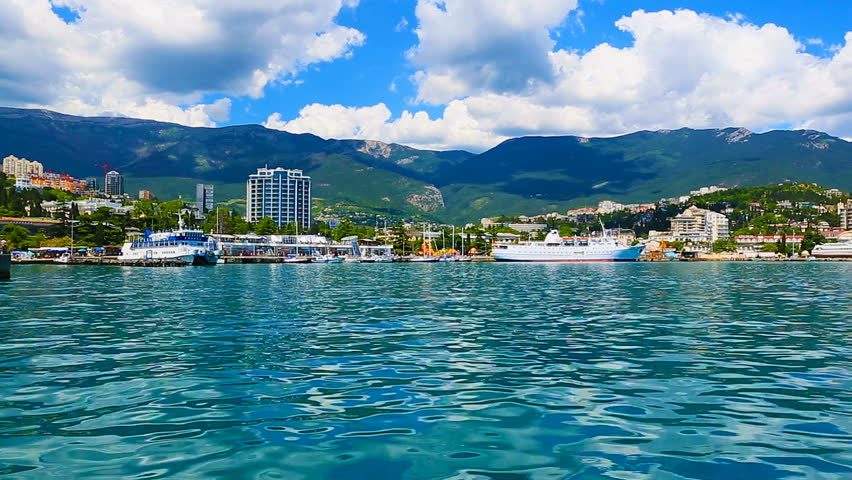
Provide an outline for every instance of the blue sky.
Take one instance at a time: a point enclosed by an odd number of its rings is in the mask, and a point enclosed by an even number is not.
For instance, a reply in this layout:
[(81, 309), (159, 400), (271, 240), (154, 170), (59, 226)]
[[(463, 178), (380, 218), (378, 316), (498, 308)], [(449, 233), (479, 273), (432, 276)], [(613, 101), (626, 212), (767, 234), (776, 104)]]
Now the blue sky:
[(123, 115), (202, 126), (256, 123), (288, 131), (314, 133), (324, 137), (373, 139), (435, 149), (463, 148), (479, 152), (515, 135), (560, 135), (611, 136), (641, 129), (746, 127), (758, 131), (774, 128), (811, 128), (852, 139), (852, 33), (852, 11), (844, 1), (606, 0), (271, 0), (260, 2), (237, 0), (171, 2), (160, 0), (120, 4), (106, 0), (17, 0), (0, 4), (0, 40), (10, 47), (0, 54), (0, 105), (47, 108), (78, 115)]

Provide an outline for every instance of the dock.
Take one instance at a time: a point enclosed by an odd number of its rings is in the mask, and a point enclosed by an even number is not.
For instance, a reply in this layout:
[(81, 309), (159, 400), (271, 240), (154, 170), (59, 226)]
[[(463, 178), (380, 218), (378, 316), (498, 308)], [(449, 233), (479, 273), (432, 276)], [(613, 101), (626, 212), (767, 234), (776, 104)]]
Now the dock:
[(11, 278), (11, 254), (0, 254), (0, 280), (6, 280)]
[(30, 259), (14, 260), (15, 264), (41, 265), (76, 266), (82, 265), (111, 266), (150, 267), (182, 267), (190, 264), (181, 260), (121, 260), (117, 257), (113, 256), (99, 256), (95, 257), (75, 257), (70, 261), (66, 263), (57, 262), (52, 259)]

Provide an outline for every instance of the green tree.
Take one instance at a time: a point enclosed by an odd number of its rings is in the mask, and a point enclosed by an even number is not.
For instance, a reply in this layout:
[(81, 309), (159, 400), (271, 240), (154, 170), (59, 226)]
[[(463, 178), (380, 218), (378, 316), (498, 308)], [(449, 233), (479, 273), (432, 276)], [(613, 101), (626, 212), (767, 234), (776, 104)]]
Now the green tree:
[(239, 235), (244, 235), (248, 233), (251, 228), (250, 223), (245, 220), (242, 216), (236, 215), (232, 215), (231, 220), (233, 227), (233, 233)]
[(276, 234), (278, 230), (278, 226), (271, 217), (263, 217), (257, 224), (255, 228), (255, 233), (259, 235), (269, 235)]
[(348, 219), (344, 219), (338, 226), (334, 231), (332, 236), (335, 240), (339, 240), (348, 236), (356, 235), (356, 229), (353, 223)]
[(801, 245), (801, 250), (804, 251), (812, 252), (815, 246), (826, 242), (826, 238), (824, 236), (813, 230), (809, 230), (805, 232)]
[(410, 253), (410, 250), (406, 249), (406, 244), (408, 237), (404, 223), (400, 221), (396, 223), (391, 227), (390, 236), (391, 242), (396, 253), (401, 254), (406, 253)]
[(18, 249), (19, 250), (34, 246), (30, 241), (30, 232), (25, 228), (21, 226), (12, 224), (7, 224), (0, 231), (0, 237), (6, 240), (9, 245), (10, 250)]
[(712, 245), (712, 250), (714, 253), (731, 252), (736, 252), (736, 244), (733, 240), (727, 239), (719, 239), (714, 241)]
[(299, 232), (298, 231), (296, 224), (292, 222), (289, 223), (285, 225), (284, 225), (279, 229), (279, 233), (283, 235), (295, 235)]
[(234, 234), (233, 222), (230, 211), (225, 208), (219, 207), (215, 211), (206, 213), (204, 224), (202, 228), (206, 232), (213, 233)]
[(570, 226), (566, 224), (562, 224), (564, 225), (560, 225), (558, 229), (560, 236), (565, 237), (571, 237), (575, 235), (575, 229)]

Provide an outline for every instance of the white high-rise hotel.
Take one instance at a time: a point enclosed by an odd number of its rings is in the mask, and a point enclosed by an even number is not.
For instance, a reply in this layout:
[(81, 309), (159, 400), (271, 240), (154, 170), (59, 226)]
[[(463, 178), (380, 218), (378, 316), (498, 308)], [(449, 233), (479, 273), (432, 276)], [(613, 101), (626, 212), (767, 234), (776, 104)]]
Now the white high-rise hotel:
[(273, 219), (277, 225), (283, 226), (294, 222), (302, 231), (310, 228), (312, 220), (311, 209), (311, 178), (303, 174), (302, 170), (285, 169), (280, 167), (275, 169), (265, 168), (259, 168), (255, 174), (250, 174), (247, 183), (247, 191), (246, 220), (250, 222), (256, 222), (267, 216)]

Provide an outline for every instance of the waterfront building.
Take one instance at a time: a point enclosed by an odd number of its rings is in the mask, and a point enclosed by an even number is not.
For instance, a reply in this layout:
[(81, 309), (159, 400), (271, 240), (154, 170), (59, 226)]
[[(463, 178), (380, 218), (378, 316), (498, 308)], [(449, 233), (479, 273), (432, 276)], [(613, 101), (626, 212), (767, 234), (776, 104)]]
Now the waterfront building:
[(837, 213), (840, 219), (840, 227), (844, 230), (852, 230), (852, 200), (848, 200), (845, 202), (839, 202), (837, 205)]
[(743, 252), (752, 251), (758, 251), (766, 244), (776, 244), (780, 242), (784, 242), (795, 250), (801, 250), (801, 244), (804, 239), (804, 235), (740, 235), (733, 237), (737, 247), (737, 251)]
[(95, 192), (99, 190), (99, 181), (98, 177), (87, 177), (85, 178), (86, 186), (86, 190), (88, 191)]
[(682, 213), (671, 219), (671, 230), (673, 238), (678, 241), (687, 241), (697, 243), (710, 243), (717, 240), (729, 238), (729, 223), (727, 217), (722, 214), (699, 208), (695, 206), (691, 206)]
[(544, 230), (547, 228), (547, 224), (523, 223), (510, 223), (505, 226), (519, 232), (528, 233), (536, 232)]
[(501, 226), (502, 224), (493, 220), (493, 219), (489, 218), (485, 217), (487, 218), (481, 218), (480, 223), (483, 229), (488, 229), (493, 227), (495, 228)]
[(41, 189), (55, 189), (77, 193), (83, 193), (86, 189), (86, 182), (83, 180), (79, 180), (66, 174), (61, 174), (50, 172), (39, 175), (29, 175), (31, 187)]
[(124, 192), (124, 178), (118, 171), (110, 171), (105, 174), (104, 187), (104, 194), (111, 196), (121, 196)]
[(60, 212), (71, 208), (71, 203), (76, 204), (78, 210), (82, 215), (96, 213), (99, 208), (108, 208), (112, 214), (126, 215), (134, 210), (134, 205), (126, 205), (103, 198), (91, 198), (64, 202), (62, 201), (44, 201), (40, 204), (44, 210), (52, 216), (56, 216)]
[(15, 177), (15, 186), (16, 190), (21, 190), (33, 188), (31, 180), (29, 176), (24, 177)]
[(214, 196), (214, 186), (206, 184), (196, 184), (196, 207), (198, 212), (202, 214), (213, 211), (215, 207)]
[(293, 222), (304, 231), (311, 227), (311, 177), (303, 174), (302, 170), (286, 169), (278, 167), (273, 169), (267, 168), (259, 168), (255, 174), (249, 175), (246, 186), (246, 220), (250, 222), (256, 222), (265, 217), (271, 217), (277, 225), (283, 226)]
[[(277, 235), (261, 236), (252, 234), (244, 235), (211, 234), (210, 237), (216, 240), (226, 256), (273, 256), (277, 257), (322, 254), (329, 254), (343, 256), (356, 254), (351, 241), (343, 241), (337, 242), (323, 236), (313, 235)], [(362, 255), (367, 256), (383, 255), (388, 256), (393, 256), (393, 246), (388, 244), (376, 244), (363, 240), (358, 240), (358, 246)]]
[(585, 208), (580, 208), (567, 211), (565, 217), (564, 215), (563, 220), (572, 221), (581, 224), (589, 223), (593, 221), (597, 218), (597, 211), (595, 208), (587, 207)]
[(138, 195), (138, 199), (141, 200), (150, 200), (151, 198), (151, 192), (148, 190), (142, 189), (144, 190), (139, 190)]
[(44, 171), (43, 164), (37, 161), (30, 161), (25, 158), (19, 158), (13, 155), (9, 155), (3, 159), (2, 170), (4, 174), (18, 178), (27, 178), (30, 176), (38, 176), (43, 175)]
[(708, 186), (706, 187), (701, 187), (696, 190), (690, 191), (690, 195), (695, 196), (707, 195), (712, 193), (729, 190), (728, 188), (716, 186)]
[(598, 207), (596, 211), (599, 215), (604, 215), (613, 213), (624, 210), (626, 209), (625, 205), (611, 200), (603, 200), (598, 203)]

